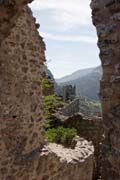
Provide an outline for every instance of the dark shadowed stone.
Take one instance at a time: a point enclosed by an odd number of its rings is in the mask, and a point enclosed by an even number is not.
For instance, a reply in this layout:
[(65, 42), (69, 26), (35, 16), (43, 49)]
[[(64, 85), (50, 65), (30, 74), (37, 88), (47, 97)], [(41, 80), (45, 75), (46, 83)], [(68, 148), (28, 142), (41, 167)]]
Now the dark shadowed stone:
[(114, 116), (118, 118), (120, 118), (120, 105), (116, 105), (118, 106), (113, 107), (111, 111), (113, 115)]
[(37, 107), (37, 104), (32, 104), (31, 107), (31, 112), (35, 112)]
[(28, 67), (23, 67), (22, 70), (22, 72), (27, 73), (28, 69)]
[(113, 170), (108, 168), (109, 167), (106, 167), (104, 173), (102, 177), (104, 180), (107, 180), (106, 177), (110, 178), (108, 179), (111, 180), (120, 180), (120, 175)]
[(46, 175), (44, 176), (43, 176), (42, 180), (48, 180), (50, 178), (48, 177), (50, 176)]
[(12, 176), (7, 176), (5, 180), (17, 180)]
[(32, 82), (31, 88), (34, 90), (35, 90), (40, 86), (40, 82), (37, 81), (33, 81), (35, 82)]
[(0, 174), (6, 174), (8, 170), (6, 167), (4, 167), (0, 169)]
[(35, 25), (38, 30), (40, 28), (40, 24), (38, 23), (35, 24)]
[(118, 72), (119, 74), (120, 70), (120, 64), (118, 64), (115, 66), (116, 72)]

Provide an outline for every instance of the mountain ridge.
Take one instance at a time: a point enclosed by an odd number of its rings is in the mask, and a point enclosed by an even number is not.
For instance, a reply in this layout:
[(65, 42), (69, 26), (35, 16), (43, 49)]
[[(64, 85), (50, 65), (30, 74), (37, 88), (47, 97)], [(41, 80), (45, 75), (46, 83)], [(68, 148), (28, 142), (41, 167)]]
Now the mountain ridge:
[(94, 67), (82, 69), (76, 71), (70, 74), (60, 78), (57, 78), (55, 79), (57, 83), (61, 83), (68, 82), (70, 79), (70, 81), (84, 76), (88, 74), (89, 73), (90, 73), (95, 69), (100, 66), (96, 66), (98, 67)]
[(77, 96), (78, 95), (85, 97), (86, 97), (91, 100), (99, 100), (99, 95), (98, 97), (99, 91), (100, 85), (99, 85), (100, 83), (99, 82), (102, 76), (102, 68), (101, 66), (97, 66), (97, 67), (85, 69), (82, 72), (82, 76), (80, 73), (81, 69), (80, 71), (77, 71), (78, 75), (76, 79), (74, 77), (74, 80), (72, 74), (68, 76), (70, 77), (68, 78), (69, 80), (71, 76), (72, 76), (71, 80), (67, 81), (66, 80), (66, 76), (65, 78), (65, 82), (64, 80), (64, 76), (61, 80), (61, 82), (56, 80), (57, 84), (62, 88), (62, 86), (69, 85), (67, 84), (75, 85), (76, 87)]

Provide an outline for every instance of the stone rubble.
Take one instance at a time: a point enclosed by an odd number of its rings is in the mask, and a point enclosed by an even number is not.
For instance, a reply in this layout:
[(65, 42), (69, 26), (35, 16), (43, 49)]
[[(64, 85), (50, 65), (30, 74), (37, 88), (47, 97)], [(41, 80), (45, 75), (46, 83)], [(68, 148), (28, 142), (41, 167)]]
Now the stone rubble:
[[(70, 180), (68, 179), (77, 180), (92, 180), (93, 166), (93, 161), (94, 155), (93, 157), (94, 148), (92, 144), (92, 143), (87, 141), (82, 138), (77, 137), (77, 141), (76, 145), (74, 149), (68, 148), (66, 148), (61, 145), (55, 144), (56, 143), (51, 143), (43, 148), (40, 158), (41, 166), (38, 168), (42, 167), (41, 173), (40, 176), (40, 180), (45, 179), (43, 178), (46, 174), (47, 177), (46, 180)], [(44, 168), (49, 169), (45, 172), (45, 174), (44, 176)], [(44, 167), (44, 163), (47, 166), (45, 167)], [(51, 167), (52, 167), (52, 169), (48, 168)]]

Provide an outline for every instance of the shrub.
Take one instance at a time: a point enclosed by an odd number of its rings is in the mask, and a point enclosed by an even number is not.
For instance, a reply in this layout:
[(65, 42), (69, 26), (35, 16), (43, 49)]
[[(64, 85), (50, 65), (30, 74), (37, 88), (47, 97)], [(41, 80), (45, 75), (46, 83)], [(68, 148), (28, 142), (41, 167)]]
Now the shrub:
[(42, 90), (44, 95), (46, 96), (54, 93), (54, 84), (52, 80), (47, 78), (44, 78), (42, 81)]
[(67, 128), (60, 127), (56, 128), (52, 128), (47, 130), (45, 136), (47, 141), (52, 143), (54, 142), (60, 144), (67, 145), (65, 146), (70, 146), (73, 138), (77, 135), (77, 130), (73, 128), (69, 129), (71, 128)]
[(60, 98), (53, 94), (52, 95), (46, 96), (44, 98), (44, 108), (45, 122), (45, 128), (47, 129), (51, 127), (51, 123), (53, 120), (53, 114), (57, 108), (61, 106), (63, 103)]
[(49, 95), (44, 98), (44, 103), (45, 109), (50, 110), (48, 111), (54, 112), (55, 108), (59, 107), (62, 103), (61, 99), (54, 94), (50, 95)]
[(54, 87), (54, 86), (53, 82), (49, 79), (48, 78), (44, 78), (43, 80), (42, 78), (42, 86), (44, 89), (48, 89), (49, 88)]

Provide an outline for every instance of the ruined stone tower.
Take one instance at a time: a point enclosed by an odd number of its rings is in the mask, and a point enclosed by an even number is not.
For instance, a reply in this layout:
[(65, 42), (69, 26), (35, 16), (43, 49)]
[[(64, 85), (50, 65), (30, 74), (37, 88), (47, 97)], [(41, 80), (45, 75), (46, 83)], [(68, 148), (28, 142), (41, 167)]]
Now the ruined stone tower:
[(101, 97), (103, 113), (104, 133), (105, 137), (104, 144), (101, 145), (102, 155), (103, 155), (102, 160), (102, 179), (105, 180), (119, 180), (120, 178), (120, 1), (118, 0), (92, 0), (91, 7), (92, 9), (93, 23), (96, 27), (98, 36), (98, 45), (100, 49), (100, 56), (103, 68), (103, 77), (101, 81)]

